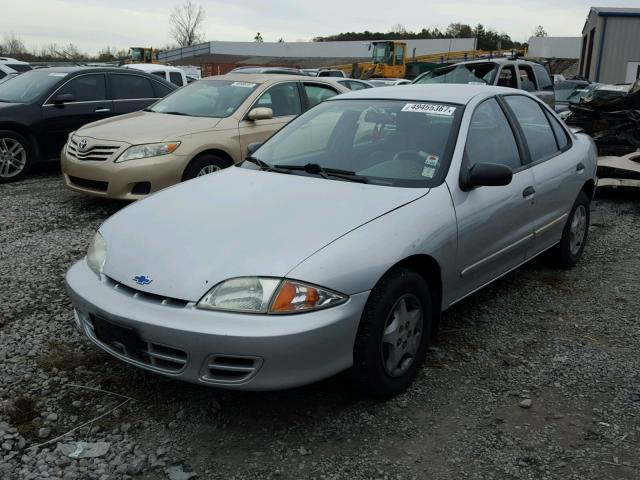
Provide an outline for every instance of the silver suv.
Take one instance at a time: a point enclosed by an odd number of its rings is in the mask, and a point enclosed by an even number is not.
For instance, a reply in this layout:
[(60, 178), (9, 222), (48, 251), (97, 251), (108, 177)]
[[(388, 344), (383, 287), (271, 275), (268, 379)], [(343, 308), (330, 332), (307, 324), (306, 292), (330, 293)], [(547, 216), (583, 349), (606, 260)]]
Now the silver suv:
[(547, 71), (543, 65), (535, 62), (506, 58), (496, 58), (492, 59), (468, 61), (440, 67), (425, 73), (415, 79), (413, 84), (434, 84), (441, 83), (464, 84), (483, 84), (514, 88), (524, 90), (533, 94), (553, 108), (555, 104), (554, 85)]

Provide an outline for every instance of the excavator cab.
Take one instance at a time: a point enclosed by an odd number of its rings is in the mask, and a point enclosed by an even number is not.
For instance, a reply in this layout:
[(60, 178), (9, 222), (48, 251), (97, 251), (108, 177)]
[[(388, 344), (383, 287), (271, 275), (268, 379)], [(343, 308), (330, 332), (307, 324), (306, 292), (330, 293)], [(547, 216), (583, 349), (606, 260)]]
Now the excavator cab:
[(138, 47), (130, 47), (130, 63), (157, 63), (157, 55), (152, 48)]
[(371, 43), (372, 51), (372, 61), (374, 69), (370, 76), (372, 77), (393, 78), (403, 78), (405, 74), (406, 54), (406, 43), (395, 41), (379, 41)]

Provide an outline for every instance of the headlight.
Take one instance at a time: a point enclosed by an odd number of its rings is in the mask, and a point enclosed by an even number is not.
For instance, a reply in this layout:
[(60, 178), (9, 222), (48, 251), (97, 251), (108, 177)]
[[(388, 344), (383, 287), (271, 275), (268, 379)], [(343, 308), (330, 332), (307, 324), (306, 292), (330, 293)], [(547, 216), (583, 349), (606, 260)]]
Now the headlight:
[(282, 314), (308, 311), (336, 305), (346, 300), (346, 296), (326, 289), (295, 281), (270, 278), (248, 277), (241, 277), (224, 281), (210, 290), (198, 303), (198, 308), (254, 313), (263, 313)]
[(94, 237), (93, 241), (89, 248), (86, 256), (87, 264), (96, 274), (100, 275), (106, 261), (107, 252), (107, 248), (105, 240), (99, 232), (97, 232)]
[(127, 149), (120, 157), (115, 160), (115, 162), (121, 162), (131, 160), (160, 156), (172, 153), (177, 149), (181, 142), (169, 142), (167, 143), (159, 143), (133, 146)]

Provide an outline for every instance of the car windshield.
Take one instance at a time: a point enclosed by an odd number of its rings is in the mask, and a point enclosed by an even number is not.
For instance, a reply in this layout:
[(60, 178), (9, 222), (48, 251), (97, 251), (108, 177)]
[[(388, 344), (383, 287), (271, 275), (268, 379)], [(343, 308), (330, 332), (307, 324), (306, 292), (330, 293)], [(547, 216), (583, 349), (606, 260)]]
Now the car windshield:
[[(368, 100), (334, 100), (323, 102), (287, 125), (254, 153), (253, 163), (245, 162), (243, 168), (256, 168), (261, 161), (285, 173), (319, 173), (326, 178), (338, 180), (349, 180), (349, 173), (357, 180), (372, 184), (407, 187), (428, 187), (438, 185), (445, 176), (463, 106), (427, 101)], [(331, 176), (331, 170), (341, 171), (342, 176)], [(289, 172), (286, 167), (300, 167)], [(301, 166), (312, 167), (303, 172)]]
[(588, 84), (583, 84), (568, 82), (563, 82), (555, 86), (555, 98), (556, 102), (577, 104), (589, 93), (590, 89)]
[(67, 76), (67, 73), (61, 72), (53, 72), (49, 70), (42, 69), (40, 70), (31, 70), (17, 76), (10, 82), (4, 82), (0, 87), (0, 101), (12, 103), (28, 103), (42, 96), (61, 81), (61, 79)]
[(498, 64), (491, 62), (483, 62), (481, 63), (474, 63), (453, 65), (436, 69), (417, 79), (415, 83), (420, 84), (450, 83), (453, 84), (475, 84), (479, 83), (493, 85), (498, 69)]
[(193, 83), (176, 91), (167, 97), (153, 105), (149, 110), (154, 112), (186, 115), (191, 116), (222, 118), (227, 117), (234, 113), (238, 108), (257, 87), (258, 83), (227, 80), (207, 80)]

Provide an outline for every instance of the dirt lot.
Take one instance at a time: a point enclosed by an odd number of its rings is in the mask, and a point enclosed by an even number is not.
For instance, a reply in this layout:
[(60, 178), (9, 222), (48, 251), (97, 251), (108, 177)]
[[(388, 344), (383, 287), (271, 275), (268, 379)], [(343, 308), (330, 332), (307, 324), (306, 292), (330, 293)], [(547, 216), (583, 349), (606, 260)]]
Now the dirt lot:
[[(62, 283), (65, 270), (83, 255), (96, 227), (123, 205), (84, 197), (64, 190), (57, 172), (47, 171), (14, 185), (0, 185), (0, 468), (0, 478), (7, 479), (187, 479), (195, 475), (204, 479), (308, 478), (453, 479), (640, 479), (640, 325), (638, 321), (638, 272), (640, 268), (640, 194), (627, 192), (599, 195), (594, 205), (590, 241), (581, 264), (571, 271), (556, 271), (538, 259), (446, 312), (439, 341), (433, 348), (416, 384), (403, 396), (383, 404), (356, 397), (339, 377), (297, 390), (269, 393), (235, 393), (179, 383), (127, 366), (96, 350), (72, 326), (71, 308)], [(108, 441), (108, 451), (97, 458), (74, 460), (59, 452), (63, 443)], [(100, 418), (54, 442), (37, 446), (106, 413)]]

